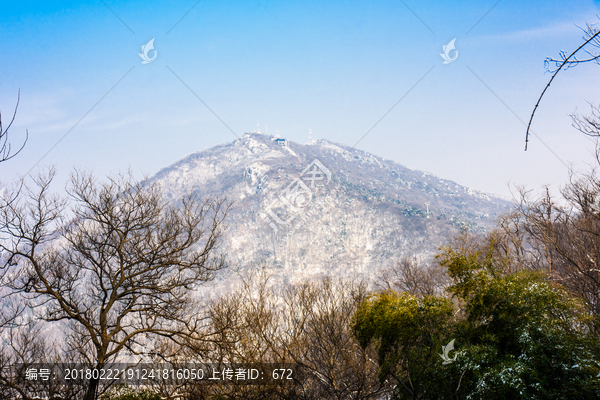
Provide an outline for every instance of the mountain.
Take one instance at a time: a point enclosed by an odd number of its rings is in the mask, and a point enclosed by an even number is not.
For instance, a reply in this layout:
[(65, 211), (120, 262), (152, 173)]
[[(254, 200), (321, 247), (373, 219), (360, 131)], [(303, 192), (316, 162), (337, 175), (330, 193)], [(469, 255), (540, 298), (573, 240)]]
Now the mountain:
[(389, 265), (404, 256), (430, 257), (450, 236), (466, 225), (479, 230), (489, 229), (498, 215), (509, 210), (511, 203), (498, 197), (476, 191), (428, 173), (409, 169), (392, 161), (327, 140), (313, 140), (305, 145), (256, 133), (250, 133), (233, 142), (193, 153), (157, 173), (151, 180), (159, 183), (168, 199), (175, 201), (190, 193), (202, 196), (221, 196), (233, 202), (222, 247), (232, 268), (264, 263), (282, 276), (299, 278), (312, 276), (327, 272), (335, 274), (358, 273), (370, 274)]

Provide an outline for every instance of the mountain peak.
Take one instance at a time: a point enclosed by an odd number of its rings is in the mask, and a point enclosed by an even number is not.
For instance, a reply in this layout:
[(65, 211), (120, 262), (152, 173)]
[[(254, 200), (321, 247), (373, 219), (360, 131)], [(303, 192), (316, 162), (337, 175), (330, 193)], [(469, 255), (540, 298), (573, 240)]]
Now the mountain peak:
[(503, 199), (468, 188), (426, 172), (414, 170), (364, 151), (323, 139), (314, 139), (304, 145), (285, 139), (258, 133), (247, 133), (235, 141), (190, 154), (158, 173), (153, 179), (161, 184), (166, 197), (176, 201), (187, 194), (224, 197), (233, 202), (223, 247), (232, 264), (241, 267), (253, 263), (264, 262), (288, 274), (317, 274), (332, 270), (362, 272), (374, 271), (403, 257), (415, 255), (430, 256), (454, 233), (465, 225), (481, 230), (491, 227), (496, 217), (509, 209), (510, 204)]

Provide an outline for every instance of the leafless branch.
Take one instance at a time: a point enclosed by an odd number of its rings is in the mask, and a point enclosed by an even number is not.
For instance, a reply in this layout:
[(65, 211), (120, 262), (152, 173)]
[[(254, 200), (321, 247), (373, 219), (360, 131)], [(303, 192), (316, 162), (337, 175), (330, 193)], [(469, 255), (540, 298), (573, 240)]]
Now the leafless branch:
[(590, 58), (578, 60), (575, 55), (586, 46), (591, 43), (596, 47), (600, 47), (600, 30), (596, 29), (594, 25), (588, 22), (584, 31), (584, 41), (577, 49), (567, 56), (565, 52), (561, 51), (559, 59), (548, 58), (544, 61), (547, 68), (553, 62), (557, 68), (554, 70), (547, 69), (552, 73), (551, 79), (550, 79), (537, 101), (531, 114), (526, 133), (525, 148), (526, 152), (528, 145), (530, 128), (535, 114), (540, 103), (544, 95), (557, 75), (563, 68), (567, 69), (580, 63), (589, 62), (593, 61), (598, 63), (600, 59), (600, 55), (594, 55), (588, 51)]
[[(203, 327), (207, 317), (200, 311), (189, 313), (194, 309), (193, 290), (212, 279), (217, 271), (225, 267), (225, 260), (218, 250), (229, 205), (223, 199), (207, 199), (201, 202), (193, 196), (184, 197), (178, 207), (165, 203), (157, 185), (144, 182), (136, 182), (131, 175), (122, 175), (99, 184), (91, 174), (76, 171), (72, 176), (68, 191), (73, 205), (68, 208), (66, 199), (51, 195), (49, 189), (53, 174), (53, 170), (49, 175), (36, 177), (34, 188), (26, 187), (21, 198), (0, 210), (0, 230), (9, 240), (0, 243), (0, 249), (7, 254), (4, 266), (7, 270), (5, 282), (13, 291), (30, 297), (43, 312), (40, 317), (47, 321), (65, 321), (77, 343), (73, 349), (98, 368), (118, 358), (126, 348), (137, 343), (137, 339), (144, 335), (163, 337), (182, 345), (190, 341), (203, 341), (210, 335)], [(93, 400), (99, 382), (91, 380), (86, 399)], [(75, 216), (69, 221), (64, 220), (67, 210)]]
[(21, 152), (25, 146), (28, 139), (28, 131), (26, 131), (26, 137), (21, 146), (16, 152), (12, 151), (11, 143), (9, 141), (9, 130), (13, 123), (15, 119), (18, 107), (20, 100), (20, 90), (19, 88), (17, 103), (11, 120), (7, 127), (3, 129), (1, 117), (1, 112), (0, 115), (0, 162), (6, 161), (11, 159)]

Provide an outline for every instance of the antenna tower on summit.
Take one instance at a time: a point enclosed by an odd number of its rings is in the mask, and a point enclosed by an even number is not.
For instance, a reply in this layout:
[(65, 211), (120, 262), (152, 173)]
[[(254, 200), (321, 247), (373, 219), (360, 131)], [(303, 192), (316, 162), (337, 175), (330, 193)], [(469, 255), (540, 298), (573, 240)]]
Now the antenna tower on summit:
[(312, 129), (309, 129), (309, 143), (312, 139)]

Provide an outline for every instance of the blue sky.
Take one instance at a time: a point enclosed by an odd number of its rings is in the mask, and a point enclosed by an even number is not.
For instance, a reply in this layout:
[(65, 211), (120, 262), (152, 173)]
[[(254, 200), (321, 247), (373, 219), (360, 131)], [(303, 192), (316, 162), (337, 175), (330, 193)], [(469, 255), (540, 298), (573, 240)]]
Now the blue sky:
[[(10, 135), (17, 141), (28, 128), (30, 139), (21, 156), (0, 165), (0, 179), (6, 182), (26, 173), (68, 132), (39, 165), (55, 165), (62, 181), (75, 166), (91, 169), (101, 176), (130, 168), (139, 176), (153, 173), (192, 152), (237, 138), (186, 88), (186, 84), (239, 136), (259, 125), (294, 141), (306, 143), (309, 129), (318, 137), (354, 146), (392, 106), (402, 99), (358, 144), (357, 148), (483, 191), (510, 196), (508, 184), (522, 184), (534, 189), (548, 183), (555, 189), (566, 181), (569, 173), (563, 162), (583, 171), (592, 161), (593, 144), (572, 128), (569, 113), (588, 110), (586, 101), (600, 103), (600, 65), (583, 65), (560, 74), (543, 101), (532, 128), (555, 154), (551, 152), (536, 138), (532, 138), (529, 151), (523, 152), (526, 120), (550, 76), (544, 69), (544, 58), (578, 47), (582, 34), (575, 24), (598, 21), (599, 3), (590, 1), (533, 1), (525, 3), (513, 0), (443, 2), (413, 1), (230, 1), (198, 0), (170, 2), (124, 1), (42, 2), (25, 0), (2, 5), (0, 20), (0, 106), (5, 124), (21, 88), (21, 105)], [(451, 64), (442, 64), (442, 46), (455, 38), (459, 57)], [(141, 65), (141, 46), (154, 37), (155, 61)]]

